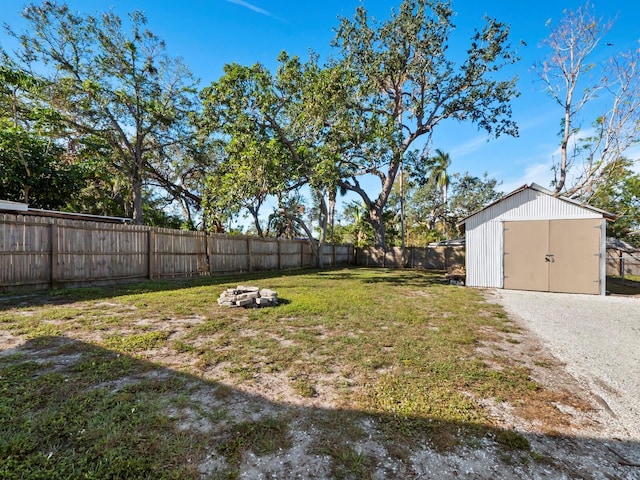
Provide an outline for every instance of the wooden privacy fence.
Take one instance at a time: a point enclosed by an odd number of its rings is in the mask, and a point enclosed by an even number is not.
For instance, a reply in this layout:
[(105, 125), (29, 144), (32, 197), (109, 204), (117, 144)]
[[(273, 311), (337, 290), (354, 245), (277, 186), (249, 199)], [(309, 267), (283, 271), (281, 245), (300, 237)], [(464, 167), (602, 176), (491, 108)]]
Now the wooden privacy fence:
[[(26, 287), (39, 288), (104, 284), (147, 279), (306, 268), (316, 266), (309, 241), (212, 234), (148, 227), (22, 215), (0, 214), (0, 288)], [(354, 254), (352, 245), (325, 245), (322, 254), (324, 264), (329, 266), (353, 263)]]
[(397, 247), (384, 250), (372, 248), (360, 248), (356, 249), (356, 262), (357, 266), (392, 268), (413, 268), (436, 269), (445, 269), (457, 264), (465, 265), (465, 246), (429, 246), (427, 247), (411, 247), (405, 248), (405, 253), (403, 258), (402, 248)]

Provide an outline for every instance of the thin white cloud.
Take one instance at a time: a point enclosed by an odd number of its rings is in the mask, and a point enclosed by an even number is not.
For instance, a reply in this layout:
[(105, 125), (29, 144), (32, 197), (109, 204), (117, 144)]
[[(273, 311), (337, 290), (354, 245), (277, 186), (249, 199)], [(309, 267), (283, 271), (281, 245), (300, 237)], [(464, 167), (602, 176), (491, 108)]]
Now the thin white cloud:
[(545, 188), (550, 188), (550, 184), (553, 179), (553, 173), (551, 170), (551, 162), (545, 162), (543, 163), (539, 163), (529, 164), (525, 169), (523, 174), (518, 177), (505, 180), (501, 187), (504, 192), (508, 193), (526, 184), (535, 183)]
[(262, 8), (261, 8), (243, 0), (225, 0), (229, 3), (235, 4), (241, 6), (259, 14), (267, 16), (283, 22), (285, 22), (283, 19)]
[(449, 150), (449, 154), (453, 159), (467, 155), (475, 152), (482, 149), (487, 144), (488, 140), (488, 136), (479, 136), (465, 143), (459, 145)]

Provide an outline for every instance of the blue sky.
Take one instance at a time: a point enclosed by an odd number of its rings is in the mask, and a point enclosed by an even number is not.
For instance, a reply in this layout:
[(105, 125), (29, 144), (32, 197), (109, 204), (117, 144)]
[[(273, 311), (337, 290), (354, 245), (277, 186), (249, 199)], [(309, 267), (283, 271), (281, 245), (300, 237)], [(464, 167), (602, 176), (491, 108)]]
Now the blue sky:
[[(150, 29), (166, 41), (170, 54), (183, 57), (203, 86), (220, 77), (224, 63), (252, 64), (258, 62), (272, 67), (280, 50), (306, 57), (310, 48), (325, 58), (332, 52), (329, 45), (339, 16), (352, 17), (356, 7), (362, 3), (375, 18), (384, 19), (399, 1), (349, 0), (297, 1), (241, 0), (146, 0), (129, 1), (107, 0), (72, 0), (67, 2), (73, 9), (93, 14), (111, 8), (121, 15), (137, 8), (147, 14)], [(452, 172), (468, 171), (477, 176), (485, 172), (503, 182), (501, 189), (507, 192), (525, 183), (535, 182), (547, 187), (551, 179), (552, 156), (558, 152), (558, 133), (561, 115), (558, 105), (545, 95), (541, 83), (530, 69), (534, 62), (542, 58), (546, 52), (539, 44), (548, 35), (547, 21), (557, 21), (565, 8), (575, 9), (585, 1), (515, 0), (452, 0), (452, 6), (457, 15), (452, 51), (463, 50), (473, 29), (482, 25), (482, 16), (488, 15), (510, 25), (514, 45), (523, 40), (527, 45), (519, 48), (521, 61), (504, 73), (518, 76), (521, 96), (513, 102), (514, 117), (520, 128), (520, 138), (489, 139), (470, 124), (447, 123), (438, 127), (433, 136), (433, 147), (449, 152), (452, 159)], [(640, 0), (597, 0), (593, 3), (598, 14), (606, 18), (618, 17), (606, 40), (617, 50), (627, 50), (639, 46), (640, 30)], [(0, 5), (0, 20), (21, 31), (24, 25), (19, 14), (23, 3), (15, 0), (1, 0)], [(0, 43), (4, 48), (11, 49), (11, 42), (2, 31)], [(609, 53), (604, 46), (601, 50), (603, 57)]]

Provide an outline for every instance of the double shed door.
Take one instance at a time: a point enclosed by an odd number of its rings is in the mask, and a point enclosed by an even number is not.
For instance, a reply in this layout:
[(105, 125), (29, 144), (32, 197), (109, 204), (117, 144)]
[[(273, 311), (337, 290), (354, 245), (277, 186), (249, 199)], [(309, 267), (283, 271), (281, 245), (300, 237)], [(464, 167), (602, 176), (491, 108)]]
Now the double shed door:
[(505, 289), (527, 290), (572, 293), (600, 294), (601, 219), (574, 219), (564, 220), (504, 221), (504, 258), (503, 263), (504, 280), (503, 285)]

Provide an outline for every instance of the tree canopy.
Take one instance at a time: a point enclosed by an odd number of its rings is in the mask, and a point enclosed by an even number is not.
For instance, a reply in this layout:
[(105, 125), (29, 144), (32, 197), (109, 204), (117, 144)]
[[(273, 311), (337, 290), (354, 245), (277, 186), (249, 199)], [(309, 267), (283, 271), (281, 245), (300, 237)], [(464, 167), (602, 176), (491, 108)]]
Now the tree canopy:
[[(556, 25), (551, 26), (550, 34), (544, 43), (548, 51), (548, 55), (535, 66), (548, 94), (556, 101), (561, 111), (560, 158), (553, 161), (555, 193), (581, 198), (586, 201), (597, 190), (599, 182), (607, 182), (607, 176), (616, 170), (614, 166), (629, 148), (640, 141), (640, 49), (636, 47), (628, 51), (612, 51), (613, 44), (605, 45), (610, 53), (605, 55), (597, 50), (606, 34), (613, 26), (613, 22), (597, 17), (591, 4), (589, 2), (574, 10), (565, 10), (564, 15)], [(597, 61), (599, 56), (606, 58), (604, 62)], [(583, 129), (584, 122), (592, 128)]]
[[(202, 212), (202, 228), (221, 231), (241, 214), (252, 219), (252, 229), (258, 236), (308, 236), (317, 256), (326, 238), (338, 236), (381, 247), (434, 240), (457, 235), (457, 221), (500, 196), (496, 179), (452, 172), (450, 154), (433, 148), (434, 134), (445, 122), (468, 122), (491, 137), (519, 135), (510, 104), (519, 94), (509, 67), (519, 60), (511, 42), (509, 26), (493, 18), (480, 19), (461, 54), (454, 24), (455, 14), (448, 0), (403, 0), (386, 18), (375, 20), (361, 4), (352, 17), (339, 18), (330, 55), (325, 61), (312, 52), (306, 60), (282, 51), (274, 66), (225, 64), (222, 76), (201, 90), (182, 59), (169, 56), (164, 41), (148, 29), (145, 14), (135, 11), (123, 19), (111, 11), (93, 15), (77, 13), (66, 5), (49, 2), (27, 4), (23, 12), (28, 27), (21, 33), (5, 28), (20, 44), (13, 54), (0, 50), (0, 187), (3, 197), (40, 207), (133, 217), (136, 223), (194, 228)], [(603, 65), (594, 56), (613, 23), (598, 19), (589, 4), (574, 11), (568, 10), (544, 43), (550, 54), (536, 66), (549, 94), (561, 108), (561, 155), (554, 164), (555, 191), (624, 215), (613, 230), (622, 236), (637, 227), (637, 175), (625, 154), (640, 141), (640, 49), (616, 53)], [(349, 193), (359, 199), (348, 204), (342, 217), (334, 212), (340, 196)], [(348, 228), (335, 222), (336, 218), (349, 222)]]
[[(299, 203), (301, 187), (305, 186), (310, 189), (317, 203), (320, 229), (320, 248), (326, 237), (328, 214), (327, 198), (336, 188), (335, 153), (328, 126), (332, 118), (331, 89), (341, 89), (340, 72), (337, 68), (321, 68), (315, 56), (304, 62), (283, 52), (280, 56), (277, 71), (272, 73), (262, 65), (258, 64), (248, 67), (235, 64), (225, 66), (225, 73), (221, 78), (203, 90), (201, 94), (204, 106), (202, 128), (205, 134), (215, 136), (224, 146), (225, 158), (208, 179), (206, 196), (207, 214), (215, 216), (237, 212), (243, 208), (251, 214), (257, 234), (262, 235), (266, 232), (260, 221), (260, 210), (268, 196), (277, 199), (277, 207), (270, 217), (270, 225), (294, 223), (312, 239), (313, 233), (301, 214), (304, 209)], [(279, 232), (296, 230), (276, 228)]]
[(143, 221), (143, 186), (156, 170), (149, 168), (155, 162), (162, 164), (167, 162), (167, 151), (173, 146), (184, 143), (190, 134), (188, 115), (194, 109), (193, 98), (195, 83), (181, 60), (168, 57), (163, 41), (146, 28), (146, 17), (140, 12), (132, 12), (126, 22), (110, 11), (97, 16), (77, 14), (71, 11), (67, 5), (59, 5), (53, 2), (30, 4), (22, 11), (29, 27), (22, 33), (9, 32), (20, 41), (21, 49), (15, 56), (25, 69), (33, 69), (43, 65), (41, 81), (45, 83), (50, 107), (60, 113), (62, 120), (75, 137), (95, 137), (110, 147), (109, 158), (112, 174), (122, 176), (130, 187), (131, 198), (129, 210), (137, 224)]
[[(464, 61), (456, 64), (448, 50), (450, 38), (454, 29), (453, 19), (454, 13), (449, 3), (432, 0), (404, 0), (397, 11), (393, 9), (388, 20), (380, 22), (370, 18), (364, 6), (358, 7), (353, 19), (342, 18), (333, 43), (339, 51), (334, 63), (349, 72), (350, 88), (344, 103), (344, 118), (335, 126), (348, 134), (345, 150), (340, 160), (340, 186), (360, 195), (369, 210), (377, 246), (386, 246), (382, 214), (399, 170), (404, 166), (420, 171), (428, 155), (407, 155), (418, 138), (430, 136), (437, 125), (447, 120), (470, 121), (490, 135), (518, 135), (517, 127), (511, 116), (511, 100), (518, 95), (515, 78), (501, 78), (501, 69), (517, 61), (516, 53), (509, 42), (509, 27), (495, 19), (485, 18), (483, 26), (472, 35)], [(361, 187), (360, 176), (370, 173), (379, 179), (380, 189), (376, 198)]]
[(36, 77), (20, 69), (5, 57), (0, 70), (0, 163), (3, 167), (0, 171), (0, 189), (4, 199), (27, 203), (37, 208), (56, 209), (66, 204), (69, 197), (86, 183), (86, 168), (68, 161), (65, 157), (65, 150), (56, 141), (62, 133), (63, 127), (57, 114), (46, 106), (43, 100), (44, 86)]

